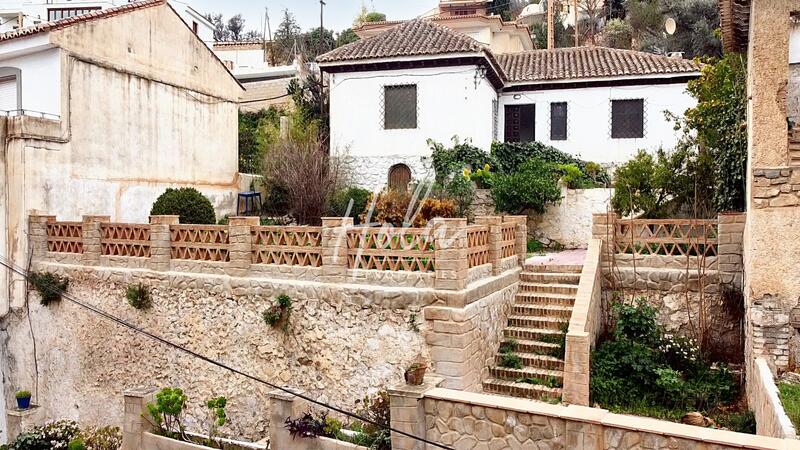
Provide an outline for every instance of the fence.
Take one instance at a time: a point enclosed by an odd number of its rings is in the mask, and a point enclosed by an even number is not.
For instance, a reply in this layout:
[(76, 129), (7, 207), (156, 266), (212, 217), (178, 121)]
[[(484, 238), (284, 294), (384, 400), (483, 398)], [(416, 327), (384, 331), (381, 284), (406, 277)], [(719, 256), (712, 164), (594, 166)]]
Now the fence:
[[(479, 224), (467, 226), (466, 219), (434, 219), (427, 228), (371, 227), (353, 227), (351, 219), (324, 218), (322, 227), (298, 226), (260, 226), (256, 217), (231, 218), (228, 225), (194, 225), (180, 224), (177, 216), (152, 216), (149, 224), (112, 223), (104, 216), (86, 216), (82, 222), (58, 222), (54, 216), (31, 216), (32, 237), (39, 249), (38, 256), (77, 264), (122, 266), (165, 271), (174, 270), (218, 273), (222, 270), (233, 276), (247, 276), (253, 273), (288, 273), (297, 278), (307, 277), (317, 281), (342, 281), (345, 275), (369, 273), (393, 273), (410, 278), (407, 285), (458, 291), (475, 279), (521, 265), (525, 256), (526, 226), (523, 216), (495, 216), (478, 218)], [(359, 277), (372, 282), (380, 281), (380, 276)], [(470, 271), (481, 267), (481, 272)]]

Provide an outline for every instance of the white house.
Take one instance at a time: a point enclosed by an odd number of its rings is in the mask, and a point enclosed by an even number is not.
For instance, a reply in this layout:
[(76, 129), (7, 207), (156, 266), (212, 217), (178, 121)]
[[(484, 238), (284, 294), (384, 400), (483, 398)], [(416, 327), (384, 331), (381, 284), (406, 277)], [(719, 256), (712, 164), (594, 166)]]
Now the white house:
[(611, 164), (627, 160), (639, 149), (670, 148), (677, 140), (672, 123), (665, 118), (665, 110), (680, 115), (695, 102), (686, 91), (686, 82), (699, 76), (699, 67), (692, 61), (639, 52), (596, 47), (588, 47), (496, 54), (473, 39), (429, 20), (417, 19), (399, 25), (378, 35), (342, 47), (317, 58), (321, 69), (329, 75), (331, 143), (334, 148), (348, 151), (358, 163), (361, 184), (372, 188), (385, 185), (391, 170), (410, 171), (413, 178), (420, 179), (428, 175), (430, 150), (426, 139), (448, 143), (455, 135), (487, 150), (493, 141), (540, 141), (592, 161)]
[[(6, 32), (50, 21), (64, 19), (106, 9), (129, 4), (135, 2), (130, 0), (4, 0), (0, 2), (0, 32)], [(212, 43), (214, 26), (204, 16), (185, 1), (177, 0), (169, 0), (170, 4), (187, 25), (206, 43)]]
[[(103, 215), (119, 222), (146, 223), (153, 201), (168, 187), (193, 186), (211, 198), (220, 216), (234, 209), (239, 188), (237, 101), (244, 90), (219, 59), (181, 19), (179, 13), (165, 0), (146, 0), (0, 34), (0, 166), (0, 254), (23, 263), (27, 252), (27, 216), (34, 212), (56, 215), (62, 220), (81, 220), (82, 215)], [(0, 271), (0, 317), (19, 299), (22, 282), (8, 283), (6, 271)]]

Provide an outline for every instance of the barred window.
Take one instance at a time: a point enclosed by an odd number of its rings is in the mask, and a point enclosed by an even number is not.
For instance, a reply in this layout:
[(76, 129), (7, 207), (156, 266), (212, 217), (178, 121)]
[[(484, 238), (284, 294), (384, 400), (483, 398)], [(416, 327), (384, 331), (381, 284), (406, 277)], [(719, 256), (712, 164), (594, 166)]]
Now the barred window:
[(568, 107), (566, 102), (550, 103), (551, 114), (550, 121), (551, 126), (550, 133), (550, 140), (567, 140), (567, 129)]
[(629, 100), (612, 100), (612, 124), (611, 137), (614, 139), (644, 138), (644, 101), (641, 99), (631, 99)]
[(417, 128), (417, 85), (399, 85), (397, 86), (384, 86), (384, 129), (412, 129)]
[(504, 138), (505, 142), (535, 142), (535, 104), (524, 104), (522, 105), (505, 105), (505, 123)]
[(48, 9), (48, 21), (53, 21), (77, 16), (93, 12), (101, 9), (99, 6), (95, 7), (91, 7), (73, 8), (52, 8)]

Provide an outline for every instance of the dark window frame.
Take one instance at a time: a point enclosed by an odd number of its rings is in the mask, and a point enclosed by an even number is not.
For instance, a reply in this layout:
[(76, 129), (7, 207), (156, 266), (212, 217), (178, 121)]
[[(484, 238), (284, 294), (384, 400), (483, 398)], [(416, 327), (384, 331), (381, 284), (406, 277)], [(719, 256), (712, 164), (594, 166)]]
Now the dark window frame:
[(633, 98), (629, 99), (615, 99), (611, 100), (610, 122), (610, 133), (612, 139), (640, 139), (645, 137), (646, 119), (646, 107), (645, 100), (641, 98)]
[[(419, 90), (417, 84), (393, 84), (382, 86), (382, 121), (383, 129), (388, 130), (393, 130), (416, 129), (419, 127)], [(404, 89), (413, 90), (413, 105), (404, 106), (399, 104), (394, 104), (394, 101), (403, 101), (410, 104), (410, 97), (405, 99), (398, 98), (397, 94), (392, 94), (392, 90), (398, 93)]]
[[(568, 127), (569, 109), (568, 102), (550, 102), (550, 141), (564, 141), (568, 140)], [(560, 110), (562, 106), (564, 110)], [(563, 115), (559, 113), (563, 111)]]
[(519, 142), (524, 143), (536, 141), (536, 103), (526, 103), (524, 104), (516, 104), (504, 105), (504, 142)]

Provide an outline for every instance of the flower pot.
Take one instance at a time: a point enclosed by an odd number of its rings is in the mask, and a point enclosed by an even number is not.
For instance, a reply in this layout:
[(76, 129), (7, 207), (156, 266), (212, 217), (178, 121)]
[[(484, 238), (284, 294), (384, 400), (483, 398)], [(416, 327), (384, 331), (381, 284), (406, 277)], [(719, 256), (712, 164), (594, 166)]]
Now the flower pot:
[(30, 396), (28, 397), (16, 398), (18, 408), (21, 409), (28, 409), (30, 406), (30, 402), (31, 398)]
[(427, 367), (425, 366), (415, 366), (417, 367), (412, 367), (406, 370), (405, 375), (405, 381), (410, 385), (421, 385), (423, 382)]

